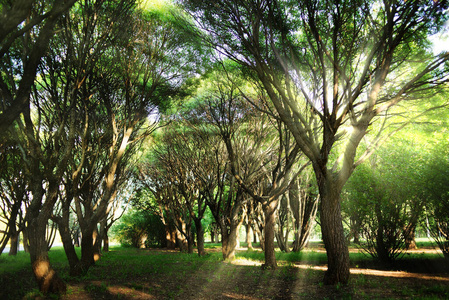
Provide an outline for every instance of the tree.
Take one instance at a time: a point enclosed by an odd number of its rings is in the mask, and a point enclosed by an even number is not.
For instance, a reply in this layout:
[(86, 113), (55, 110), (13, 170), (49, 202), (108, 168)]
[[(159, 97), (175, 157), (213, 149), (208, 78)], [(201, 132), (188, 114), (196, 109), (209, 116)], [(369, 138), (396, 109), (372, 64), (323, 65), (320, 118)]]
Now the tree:
[(1, 105), (0, 112), (0, 131), (4, 132), (26, 109), (31, 90), (41, 58), (45, 53), (49, 43), (54, 34), (55, 26), (59, 17), (70, 9), (77, 0), (57, 1), (48, 1), (20, 0), (18, 1), (4, 1), (0, 7), (0, 60), (2, 63), (0, 82)]
[(447, 143), (444, 142), (440, 144), (437, 144), (427, 165), (424, 170), (422, 178), (425, 183), (424, 192), (426, 197), (425, 210), (425, 216), (427, 220), (427, 227), (432, 237), (436, 242), (441, 250), (445, 258), (449, 260), (449, 196), (448, 185), (449, 155), (447, 151)]
[(194, 168), (200, 164), (200, 161), (202, 149), (196, 148), (192, 137), (187, 130), (178, 124), (171, 124), (170, 127), (166, 127), (159, 145), (157, 149), (153, 150), (155, 155), (156, 167), (163, 172), (166, 182), (175, 188), (169, 197), (160, 200), (164, 201), (169, 209), (178, 230), (187, 240), (189, 253), (193, 253), (193, 237), (192, 226), (194, 222), (197, 235), (198, 254), (201, 256), (205, 254), (204, 245), (204, 232), (202, 222), (206, 208), (207, 208), (204, 197), (200, 192), (201, 187), (201, 183), (195, 174)]
[[(265, 268), (273, 268), (277, 266), (275, 257), (274, 246), (276, 216), (280, 199), (290, 186), (291, 182), (296, 179), (297, 175), (293, 165), (298, 159), (299, 148), (295, 145), (289, 131), (280, 123), (254, 109), (250, 104), (245, 102), (238, 88), (232, 81), (224, 82), (216, 80), (215, 85), (218, 89), (209, 97), (207, 115), (211, 116), (208, 121), (216, 127), (226, 147), (232, 175), (236, 178), (238, 184), (253, 200), (262, 205), (264, 216), (263, 230), (264, 234)], [(254, 98), (252, 102), (263, 102), (263, 96), (258, 99)]]
[[(243, 206), (246, 200), (241, 189), (235, 179), (230, 172), (229, 163), (229, 159), (226, 151), (226, 147), (220, 135), (211, 123), (210, 117), (211, 109), (206, 102), (202, 102), (201, 98), (206, 95), (200, 91), (192, 100), (188, 109), (181, 114), (186, 120), (186, 124), (191, 130), (193, 138), (193, 148), (198, 149), (197, 154), (198, 162), (196, 166), (193, 170), (195, 176), (200, 182), (201, 187), (200, 191), (201, 195), (205, 200), (215, 221), (216, 226), (220, 229), (222, 240), (222, 254), (224, 260), (233, 260), (235, 257), (235, 252), (237, 245), (238, 230), (244, 219)], [(223, 114), (222, 118), (227, 118)]]
[[(290, 226), (293, 230), (294, 236), (294, 241), (292, 247), (292, 251), (297, 252), (301, 251), (306, 245), (313, 227), (314, 221), (317, 213), (319, 197), (312, 191), (317, 188), (310, 182), (309, 173), (304, 171), (297, 179), (292, 182), (289, 189), (284, 195), (280, 203), (278, 222), (277, 223), (278, 229), (276, 233), (276, 237), (279, 246), (282, 251), (289, 252), (290, 248), (288, 241)], [(291, 226), (288, 224), (291, 222)]]
[[(356, 167), (372, 153), (384, 136), (381, 130), (389, 126), (388, 122), (376, 128), (372, 126), (377, 120), (386, 120), (390, 107), (417, 98), (424, 98), (436, 92), (439, 85), (448, 79), (443, 65), (449, 58), (449, 52), (434, 58), (425, 52), (428, 33), (436, 32), (444, 21), (444, 12), (447, 7), (446, 1), (433, 2), (411, 1), (277, 1), (248, 1), (228, 0), (209, 2), (192, 0), (183, 2), (185, 6), (195, 17), (206, 41), (218, 51), (249, 69), (258, 80), (276, 109), (280, 119), (292, 133), (301, 150), (311, 160), (320, 195), (320, 214), (322, 234), (328, 258), (328, 268), (324, 277), (324, 284), (346, 283), (349, 278), (349, 255), (342, 224), (340, 195), (344, 185)], [(380, 128), (376, 137), (363, 153), (357, 153), (360, 144), (367, 131)]]
[(24, 217), (23, 208), (29, 201), (27, 191), (28, 187), (25, 174), (17, 165), (24, 163), (21, 161), (22, 157), (20, 147), (16, 144), (10, 135), (2, 145), (0, 160), (0, 167), (2, 171), (0, 175), (0, 208), (2, 217), (1, 222), (5, 224), (5, 228), (0, 243), (0, 255), (10, 240), (10, 248), (9, 255), (16, 255), (18, 250), (19, 235), (24, 226), (23, 217)]
[(423, 166), (419, 163), (423, 161), (418, 145), (407, 145), (395, 138), (390, 144), (380, 149), (377, 154), (370, 158), (370, 163), (357, 169), (355, 173), (348, 182), (344, 195), (344, 210), (348, 216), (355, 215), (359, 216), (356, 230), (360, 230), (362, 239), (356, 242), (371, 255), (381, 261), (389, 263), (393, 262), (400, 257), (407, 248), (408, 244), (414, 241), (414, 232), (422, 215), (424, 202), (422, 190), (423, 184), (420, 180)]

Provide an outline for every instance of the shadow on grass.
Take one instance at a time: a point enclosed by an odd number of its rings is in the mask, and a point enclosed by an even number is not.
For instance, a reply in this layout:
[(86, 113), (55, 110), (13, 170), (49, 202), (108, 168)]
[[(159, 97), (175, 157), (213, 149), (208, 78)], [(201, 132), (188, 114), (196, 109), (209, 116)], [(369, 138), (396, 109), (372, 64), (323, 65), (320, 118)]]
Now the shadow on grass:
[[(56, 261), (57, 269), (68, 284), (68, 293), (60, 299), (184, 299), (341, 299), (404, 298), (449, 298), (449, 276), (443, 270), (449, 270), (447, 262), (435, 259), (417, 258), (401, 261), (403, 266), (398, 265), (393, 269), (381, 266), (371, 259), (358, 255), (351, 255), (353, 269), (349, 285), (323, 286), (321, 282), (326, 268), (326, 254), (314, 248), (298, 253), (276, 253), (279, 266), (276, 270), (261, 270), (264, 257), (261, 251), (238, 250), (234, 262), (222, 262), (220, 251), (212, 251), (204, 257), (199, 257), (195, 254), (185, 254), (164, 249), (156, 250), (141, 250), (125, 248), (113, 248), (111, 252), (104, 255), (100, 261), (83, 278), (73, 278), (68, 276), (68, 266), (61, 261)], [(0, 299), (21, 299), (27, 294), (31, 299), (39, 297), (30, 267), (26, 266), (23, 270), (11, 273), (3, 272), (0, 276)]]

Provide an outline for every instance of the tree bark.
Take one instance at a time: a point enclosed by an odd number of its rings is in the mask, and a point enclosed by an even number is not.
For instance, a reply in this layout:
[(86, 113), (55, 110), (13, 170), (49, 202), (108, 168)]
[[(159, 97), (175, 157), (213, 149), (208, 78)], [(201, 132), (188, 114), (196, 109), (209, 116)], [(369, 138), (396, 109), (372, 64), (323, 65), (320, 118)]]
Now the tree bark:
[(319, 207), (320, 211), (322, 236), (326, 250), (328, 261), (328, 269), (325, 273), (324, 278), (324, 284), (330, 285), (340, 283), (345, 284), (348, 282), (350, 273), (349, 268), (349, 252), (344, 233), (341, 213), (340, 192), (338, 188), (334, 186), (330, 180), (323, 182), (318, 181), (320, 190), (321, 200)]
[(46, 224), (46, 219), (39, 218), (34, 218), (34, 220), (30, 220), (32, 224), (29, 224), (28, 229), (28, 237), (31, 263), (33, 272), (40, 291), (45, 294), (50, 293), (62, 294), (66, 292), (66, 284), (60, 279), (55, 270), (51, 267), (48, 255), (47, 246), (47, 242), (45, 238)]
[(204, 246), (204, 230), (201, 221), (201, 219), (195, 219), (195, 225), (197, 233), (197, 244), (198, 254), (199, 256), (203, 256), (206, 254)]
[(215, 243), (215, 230), (211, 230), (210, 235), (211, 233), (211, 243)]
[(30, 253), (29, 246), (28, 233), (27, 235), (26, 230), (23, 230), (22, 233), (22, 243), (24, 250), (24, 252), (29, 253)]
[(248, 218), (248, 223), (246, 225), (246, 241), (248, 250), (253, 250), (252, 241), (253, 236), (252, 238), (251, 228), (251, 224)]
[(103, 237), (103, 249), (102, 247), (103, 252), (109, 252), (109, 237), (107, 231), (106, 231)]
[(187, 252), (188, 250), (188, 243), (186, 239), (182, 233), (177, 229), (176, 230), (177, 236), (180, 252)]
[(176, 247), (176, 230), (174, 230), (172, 224), (169, 222), (165, 222), (164, 228), (165, 226), (165, 232), (167, 248), (170, 249), (175, 249)]
[[(55, 218), (55, 222), (57, 222), (61, 239), (63, 246), (69, 265), (69, 272), (70, 276), (78, 276), (82, 274), (78, 272), (78, 266), (80, 262), (78, 255), (76, 253), (69, 228), (68, 221), (69, 223), (68, 216), (64, 214), (62, 218)], [(67, 217), (67, 219), (64, 218)]]
[(235, 251), (237, 244), (237, 230), (238, 226), (232, 223), (229, 227), (229, 231), (226, 227), (228, 226), (224, 225), (222, 227), (222, 249), (223, 259), (226, 261), (231, 261), (235, 259)]
[(274, 243), (275, 233), (274, 227), (275, 227), (276, 220), (275, 216), (278, 205), (279, 200), (273, 200), (267, 204), (264, 208), (265, 219), (264, 234), (264, 244), (265, 262), (262, 268), (271, 269), (276, 269), (277, 265), (275, 254), (275, 247)]
[(95, 264), (94, 253), (94, 241), (95, 243), (94, 234), (94, 229), (91, 225), (86, 228), (82, 229), (81, 246), (81, 257), (80, 262), (78, 265), (79, 270), (77, 270), (77, 274), (86, 274), (88, 270), (91, 266)]
[(17, 255), (18, 251), (19, 236), (19, 232), (16, 227), (14, 223), (12, 227), (10, 227), (10, 247), (9, 254), (10, 256), (14, 256)]

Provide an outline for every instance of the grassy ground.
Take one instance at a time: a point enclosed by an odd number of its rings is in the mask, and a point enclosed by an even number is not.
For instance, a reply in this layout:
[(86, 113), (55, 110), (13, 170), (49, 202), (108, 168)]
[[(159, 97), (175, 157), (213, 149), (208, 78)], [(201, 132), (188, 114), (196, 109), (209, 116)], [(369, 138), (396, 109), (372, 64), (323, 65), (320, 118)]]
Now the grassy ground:
[[(204, 257), (159, 249), (137, 249), (114, 247), (82, 278), (73, 278), (68, 276), (68, 268), (62, 247), (50, 251), (50, 258), (55, 268), (68, 284), (68, 293), (60, 299), (255, 299), (449, 299), (449, 264), (428, 245), (421, 245), (419, 250), (407, 254), (396, 265), (382, 265), (351, 248), (351, 279), (349, 285), (323, 286), (321, 282), (326, 266), (326, 254), (321, 244), (313, 243), (311, 247), (300, 253), (277, 253), (279, 267), (275, 270), (262, 270), (260, 266), (263, 261), (263, 253), (259, 251), (238, 250), (236, 259), (231, 263), (221, 261), (220, 244), (208, 244), (208, 255)], [(29, 256), (22, 252), (16, 257), (0, 256), (0, 299), (43, 299), (36, 289), (29, 262)], [(49, 299), (58, 299), (55, 295)]]

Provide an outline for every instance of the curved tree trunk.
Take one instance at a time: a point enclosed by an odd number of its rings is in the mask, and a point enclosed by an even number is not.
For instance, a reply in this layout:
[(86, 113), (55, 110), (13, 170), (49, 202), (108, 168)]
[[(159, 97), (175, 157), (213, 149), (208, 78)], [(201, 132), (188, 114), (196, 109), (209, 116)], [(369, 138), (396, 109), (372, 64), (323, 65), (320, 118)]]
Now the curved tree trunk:
[(69, 264), (69, 272), (70, 276), (77, 276), (82, 274), (78, 274), (78, 265), (80, 261), (76, 253), (73, 243), (70, 231), (67, 224), (62, 223), (63, 220), (59, 219), (58, 222), (59, 231), (64, 250)]
[(178, 247), (179, 245), (180, 252), (187, 252), (188, 250), (188, 244), (186, 239), (183, 234), (182, 234), (180, 230), (176, 229), (177, 238), (178, 242)]
[(75, 267), (72, 273), (77, 276), (86, 274), (88, 270), (91, 266), (95, 264), (94, 253), (95, 255), (94, 244), (94, 228), (90, 227), (82, 229), (81, 246), (81, 258), (79, 262)]

